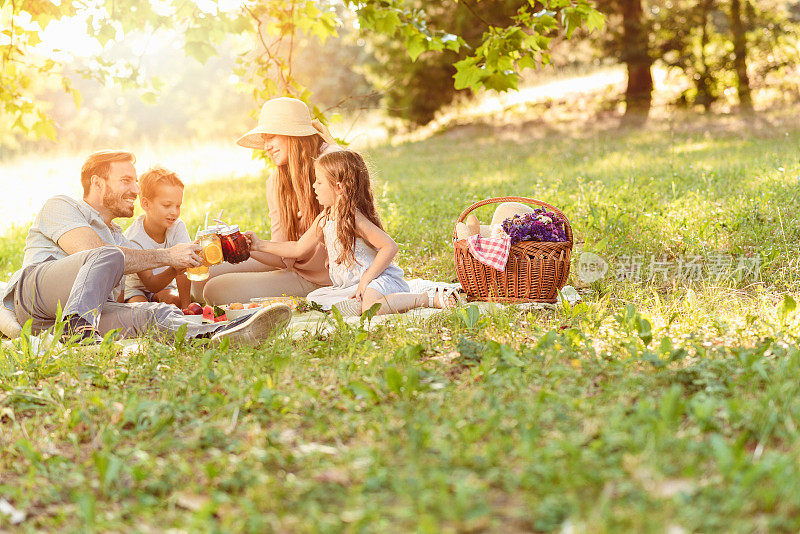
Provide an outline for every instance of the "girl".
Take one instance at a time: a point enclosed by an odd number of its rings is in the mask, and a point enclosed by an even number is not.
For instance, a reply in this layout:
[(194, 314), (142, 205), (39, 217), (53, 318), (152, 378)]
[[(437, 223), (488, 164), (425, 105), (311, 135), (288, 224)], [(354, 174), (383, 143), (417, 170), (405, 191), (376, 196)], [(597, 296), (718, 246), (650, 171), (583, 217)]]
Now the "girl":
[(254, 250), (289, 258), (301, 257), (320, 243), (324, 243), (329, 258), (329, 274), (334, 286), (320, 288), (308, 294), (308, 300), (320, 304), (324, 310), (334, 306), (345, 316), (359, 315), (377, 303), (381, 304), (378, 314), (401, 313), (417, 307), (431, 307), (446, 308), (458, 303), (454, 290), (439, 289), (430, 293), (411, 293), (408, 285), (403, 279), (403, 271), (391, 262), (399, 249), (395, 241), (384, 231), (376, 210), (367, 166), (359, 154), (347, 149), (322, 155), (315, 163), (315, 181), (312, 187), (323, 209), (311, 226), (296, 242), (272, 242), (261, 240), (252, 232), (247, 232)]

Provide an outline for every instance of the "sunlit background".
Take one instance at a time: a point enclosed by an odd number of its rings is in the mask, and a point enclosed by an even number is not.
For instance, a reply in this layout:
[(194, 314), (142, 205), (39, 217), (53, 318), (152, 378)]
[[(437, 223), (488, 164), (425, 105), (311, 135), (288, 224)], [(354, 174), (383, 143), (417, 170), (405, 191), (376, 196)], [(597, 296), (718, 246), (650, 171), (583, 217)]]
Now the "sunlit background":
[[(37, 77), (27, 90), (45, 103), (59, 133), (55, 142), (22, 135), (0, 116), (0, 179), (5, 193), (0, 199), (4, 215), (0, 229), (28, 222), (48, 196), (61, 193), (79, 196), (78, 171), (85, 157), (95, 149), (118, 148), (135, 152), (139, 173), (156, 164), (175, 169), (188, 184), (200, 184), (209, 180), (258, 174), (266, 165), (249, 150), (235, 146), (235, 139), (255, 125), (258, 109), (263, 100), (253, 95), (253, 86), (237, 74), (236, 63), (257, 45), (254, 34), (228, 35), (204, 64), (187, 55), (179, 21), (174, 27), (107, 35), (105, 49), (92, 36), (101, 31), (90, 22), (91, 9), (80, 16), (52, 21), (41, 34), (36, 54), (53, 59), (67, 74), (82, 96), (77, 103), (62, 87), (58, 78)], [(426, 138), (457, 124), (484, 120), (515, 122), (537, 120), (552, 114), (551, 105), (562, 101), (562, 120), (578, 122), (621, 112), (627, 77), (619, 40), (614, 41), (619, 21), (609, 17), (607, 33), (578, 35), (570, 41), (553, 41), (553, 65), (540, 71), (527, 71), (518, 91), (456, 94), (452, 102), (452, 72), (424, 56), (412, 65), (401, 45), (381, 37), (360, 34), (356, 20), (338, 1), (326, 3), (343, 20), (337, 35), (323, 43), (307, 35), (295, 42), (293, 75), (311, 91), (313, 103), (327, 114), (333, 134), (357, 148)], [(760, 109), (798, 100), (797, 62), (800, 3), (793, 0), (783, 4), (765, 0), (757, 7), (783, 24), (780, 48), (755, 27), (749, 28), (750, 56), (754, 101)], [(704, 111), (691, 101), (696, 80), (698, 49), (690, 38), (683, 57), (666, 50), (652, 68), (655, 87), (652, 116), (667, 116), (679, 109)], [(688, 2), (642, 1), (657, 38), (667, 43), (666, 25), (696, 8)], [(126, 63), (137, 67), (145, 84), (133, 90), (82, 75), (99, 60), (108, 62), (124, 76)], [(718, 75), (719, 96), (708, 109), (726, 114), (734, 108), (737, 96), (729, 72)], [(208, 17), (242, 9), (239, 1), (194, 0), (194, 4)], [(711, 61), (726, 61), (724, 42), (718, 39), (707, 44), (708, 67), (721, 68)], [(430, 3), (428, 10), (444, 21), (457, 6)], [(721, 36), (726, 30), (723, 8), (717, 8), (709, 19)], [(169, 2), (149, 3), (160, 15), (172, 15)], [(425, 110), (425, 100), (445, 94), (442, 101)], [(36, 27), (24, 13), (16, 23)], [(498, 10), (502, 2), (485, 2), (486, 9)], [(8, 36), (0, 33), (0, 45), (8, 43)], [(603, 0), (597, 6), (610, 9)]]

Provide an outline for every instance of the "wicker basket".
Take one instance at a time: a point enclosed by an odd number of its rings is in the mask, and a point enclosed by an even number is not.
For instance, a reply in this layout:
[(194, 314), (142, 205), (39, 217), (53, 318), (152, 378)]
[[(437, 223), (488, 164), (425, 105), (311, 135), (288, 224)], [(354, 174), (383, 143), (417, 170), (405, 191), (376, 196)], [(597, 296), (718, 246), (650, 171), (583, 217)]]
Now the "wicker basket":
[(547, 242), (525, 241), (511, 245), (509, 257), (505, 271), (501, 272), (476, 260), (469, 250), (465, 240), (457, 240), (454, 232), (455, 263), (458, 279), (470, 300), (487, 300), (499, 302), (537, 302), (554, 303), (557, 299), (558, 292), (565, 284), (569, 273), (573, 241), (571, 225), (563, 212), (548, 204), (534, 199), (522, 197), (501, 197), (486, 199), (475, 203), (462, 212), (457, 222), (463, 222), (467, 215), (475, 209), (488, 204), (514, 201), (541, 206), (562, 216), (565, 221), (566, 242)]

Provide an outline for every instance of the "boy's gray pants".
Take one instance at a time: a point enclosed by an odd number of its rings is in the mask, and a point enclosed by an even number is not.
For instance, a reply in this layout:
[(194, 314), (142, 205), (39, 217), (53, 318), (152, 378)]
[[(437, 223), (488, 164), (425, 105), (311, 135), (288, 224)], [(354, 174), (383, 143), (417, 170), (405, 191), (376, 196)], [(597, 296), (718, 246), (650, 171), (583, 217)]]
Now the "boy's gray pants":
[(14, 297), (15, 314), (20, 325), (32, 319), (32, 330), (35, 334), (53, 326), (60, 303), (63, 316), (75, 314), (81, 316), (94, 326), (102, 336), (113, 329), (121, 329), (122, 337), (139, 337), (150, 329), (170, 333), (175, 332), (185, 324), (187, 328), (187, 337), (194, 337), (218, 330), (222, 326), (214, 324), (198, 324), (189, 322), (177, 307), (163, 303), (120, 303), (110, 300), (111, 291), (120, 281), (124, 273), (124, 253), (119, 247), (104, 246), (73, 254), (65, 258), (45, 262), (25, 268), (15, 288)]

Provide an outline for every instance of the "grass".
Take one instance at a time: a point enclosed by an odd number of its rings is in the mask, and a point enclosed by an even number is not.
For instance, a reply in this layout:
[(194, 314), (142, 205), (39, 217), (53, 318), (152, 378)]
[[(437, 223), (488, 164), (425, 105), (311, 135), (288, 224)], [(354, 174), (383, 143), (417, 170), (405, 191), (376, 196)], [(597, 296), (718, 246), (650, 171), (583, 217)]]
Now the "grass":
[[(421, 142), (372, 149), (368, 154), (376, 170), (376, 190), (384, 220), (401, 247), (399, 262), (409, 276), (454, 280), (450, 234), (455, 217), (470, 203), (488, 196), (517, 195), (539, 198), (562, 208), (572, 222), (579, 248), (597, 252), (615, 267), (626, 256), (701, 257), (705, 268), (701, 281), (619, 281), (610, 276), (583, 289), (584, 303), (556, 311), (497, 310), (482, 317), (463, 309), (411, 327), (388, 324), (371, 329), (345, 326), (330, 336), (276, 340), (250, 350), (214, 350), (181, 342), (169, 347), (152, 343), (129, 353), (107, 344), (95, 351), (35, 349), (23, 338), (0, 350), (0, 495), (26, 514), (22, 530), (261, 531), (477, 531), (664, 531), (674, 526), (693, 531), (796, 531), (800, 526), (800, 428), (800, 328), (792, 295), (797, 296), (798, 186), (800, 128), (778, 124), (741, 134), (718, 123), (683, 123), (678, 118), (638, 133), (595, 127), (572, 133), (554, 124), (532, 124), (513, 129), (476, 125), (454, 129)], [(187, 192), (184, 216), (190, 227), (200, 222), (207, 203), (224, 208), (230, 219), (266, 232), (263, 175), (232, 182), (209, 183)], [(761, 253), (761, 274), (743, 279), (707, 276), (712, 255)], [(7, 276), (20, 261), (25, 230), (15, 229), (0, 243), (0, 265)], [(10, 528), (9, 517), (0, 513), (0, 528)], [(488, 221), (491, 209), (477, 214)]]

